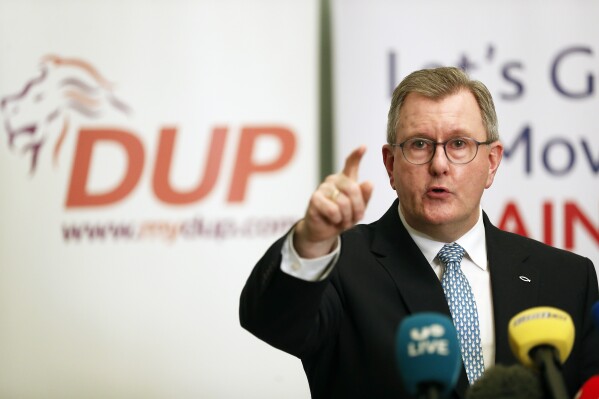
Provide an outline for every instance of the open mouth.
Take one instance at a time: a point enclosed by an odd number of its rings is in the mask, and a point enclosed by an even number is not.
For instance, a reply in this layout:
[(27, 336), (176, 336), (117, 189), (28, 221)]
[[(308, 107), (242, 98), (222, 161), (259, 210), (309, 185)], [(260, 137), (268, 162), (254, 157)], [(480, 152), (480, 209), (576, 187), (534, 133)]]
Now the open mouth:
[(430, 196), (434, 198), (444, 198), (449, 194), (449, 190), (447, 188), (436, 186), (438, 187), (430, 187), (427, 192), (429, 196)]

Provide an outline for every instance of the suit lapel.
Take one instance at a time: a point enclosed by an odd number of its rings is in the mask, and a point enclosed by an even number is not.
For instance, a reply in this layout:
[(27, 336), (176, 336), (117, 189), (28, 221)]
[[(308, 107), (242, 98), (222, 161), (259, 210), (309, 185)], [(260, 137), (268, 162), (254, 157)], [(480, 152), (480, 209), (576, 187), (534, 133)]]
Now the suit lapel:
[(450, 312), (439, 280), (429, 264), (399, 219), (398, 210), (398, 202), (397, 199), (377, 224), (376, 231), (371, 248), (380, 263), (386, 270), (394, 281), (401, 297), (409, 313), (428, 312), (436, 312), (444, 314), (450, 317)]
[(540, 276), (537, 268), (525, 262), (528, 256), (528, 250), (523, 246), (516, 246), (506, 233), (498, 229), (491, 224), (485, 213), (483, 217), (486, 232), (487, 254), (489, 265), (494, 315), (496, 351), (496, 363), (508, 364), (517, 362), (509, 347), (508, 330), (508, 325), (511, 318), (520, 311), (535, 306), (537, 302), (540, 282)]

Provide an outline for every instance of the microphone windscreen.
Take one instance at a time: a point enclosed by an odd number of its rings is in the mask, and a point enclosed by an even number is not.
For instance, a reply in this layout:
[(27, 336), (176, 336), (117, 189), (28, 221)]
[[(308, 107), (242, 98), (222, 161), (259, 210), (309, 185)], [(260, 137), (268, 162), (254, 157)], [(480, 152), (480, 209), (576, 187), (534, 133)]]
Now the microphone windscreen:
[(461, 369), (461, 354), (456, 331), (450, 318), (442, 314), (426, 312), (417, 314), (404, 318), (399, 327), (396, 334), (396, 359), (398, 368), (406, 389), (410, 394), (415, 395), (424, 387), (437, 386), (442, 395), (447, 396), (455, 385)]
[(592, 317), (596, 328), (599, 329), (599, 302), (596, 302), (592, 308)]
[(571, 317), (565, 312), (559, 309), (551, 307), (536, 307), (528, 309), (517, 314), (510, 320), (508, 328), (509, 341), (512, 351), (522, 364), (526, 366), (533, 366), (533, 362), (530, 356), (530, 350), (541, 345), (555, 348), (562, 365), (568, 357), (573, 347), (575, 331)]
[(540, 381), (536, 374), (531, 370), (519, 365), (506, 366), (499, 364), (488, 368), (483, 375), (473, 384), (468, 389), (466, 393), (466, 399), (543, 399), (543, 393)]
[(585, 382), (581, 388), (576, 395), (575, 399), (599, 399), (599, 375), (595, 375)]

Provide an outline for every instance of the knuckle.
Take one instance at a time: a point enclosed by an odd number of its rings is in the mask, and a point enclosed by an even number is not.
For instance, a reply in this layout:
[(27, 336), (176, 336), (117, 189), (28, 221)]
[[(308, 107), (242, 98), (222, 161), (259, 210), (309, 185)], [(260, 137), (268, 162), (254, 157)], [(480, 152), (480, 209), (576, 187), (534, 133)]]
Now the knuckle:
[(357, 183), (353, 183), (347, 187), (347, 192), (350, 197), (355, 198), (361, 196), (361, 191), (358, 184)]
[(338, 178), (338, 175), (336, 174), (332, 174), (327, 176), (321, 185), (322, 188), (323, 184), (325, 186), (332, 184), (336, 184), (335, 183)]

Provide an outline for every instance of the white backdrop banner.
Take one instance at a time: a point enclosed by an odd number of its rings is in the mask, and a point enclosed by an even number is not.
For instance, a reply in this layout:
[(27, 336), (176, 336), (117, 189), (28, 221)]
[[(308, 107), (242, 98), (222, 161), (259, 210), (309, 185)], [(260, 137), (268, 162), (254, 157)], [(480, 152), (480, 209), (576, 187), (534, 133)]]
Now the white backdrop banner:
[(0, 174), (3, 184), (0, 217), (0, 398), (180, 398), (285, 397), (291, 384), (303, 398), (309, 395), (299, 360), (268, 347), (238, 326), (238, 297), (252, 267), (272, 241), (281, 235), (302, 215), (318, 175), (316, 117), (316, 3), (288, 1), (23, 1), (0, 1), (0, 89), (1, 115)]
[(474, 78), (486, 84), (494, 98), (498, 114), (501, 139), (505, 147), (505, 154), (494, 184), (483, 196), (483, 208), (497, 226), (589, 257), (599, 268), (599, 129), (596, 119), (599, 103), (597, 81), (599, 74), (599, 29), (594, 18), (599, 14), (599, 3), (590, 1), (512, 1), (494, 2), (458, 1), (451, 2), (437, 1), (408, 2), (379, 0), (371, 1), (337, 1), (335, 9), (337, 47), (337, 159), (339, 166), (352, 149), (364, 143), (369, 147), (361, 168), (361, 178), (375, 182), (373, 198), (366, 216), (367, 221), (375, 220), (388, 208), (395, 196), (389, 184), (382, 160), (381, 147), (386, 141), (386, 122), (392, 91), (402, 78), (414, 70), (426, 67), (451, 65), (463, 67)]

